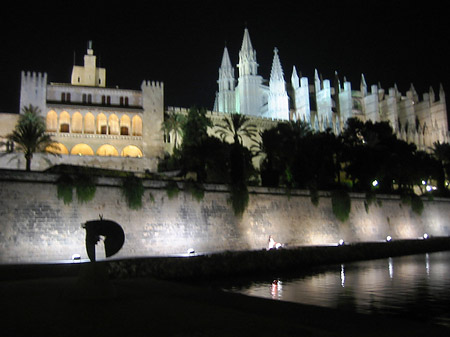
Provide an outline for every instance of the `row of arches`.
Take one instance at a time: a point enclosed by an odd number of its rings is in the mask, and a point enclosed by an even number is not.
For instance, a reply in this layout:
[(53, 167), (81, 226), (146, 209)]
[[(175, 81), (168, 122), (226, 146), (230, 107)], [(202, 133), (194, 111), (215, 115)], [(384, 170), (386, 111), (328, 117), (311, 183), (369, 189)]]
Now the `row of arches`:
[(95, 151), (87, 144), (81, 143), (76, 145), (72, 147), (70, 151), (68, 149), (64, 144), (60, 143), (56, 143), (51, 146), (47, 147), (46, 151), (52, 153), (58, 154), (92, 156), (96, 155), (99, 156), (106, 156), (137, 157), (139, 158), (143, 156), (142, 152), (137, 146), (133, 145), (129, 145), (123, 148), (119, 155), (118, 150), (113, 146), (109, 144), (105, 144), (101, 146)]
[(119, 118), (116, 114), (112, 114), (107, 117), (104, 113), (100, 113), (96, 116), (90, 112), (87, 113), (83, 116), (80, 112), (76, 112), (71, 115), (66, 111), (62, 111), (59, 115), (54, 110), (50, 110), (46, 116), (46, 124), (47, 132), (57, 132), (68, 133), (91, 134), (122, 135), (142, 136), (142, 119), (140, 116), (136, 115), (131, 118), (125, 114)]

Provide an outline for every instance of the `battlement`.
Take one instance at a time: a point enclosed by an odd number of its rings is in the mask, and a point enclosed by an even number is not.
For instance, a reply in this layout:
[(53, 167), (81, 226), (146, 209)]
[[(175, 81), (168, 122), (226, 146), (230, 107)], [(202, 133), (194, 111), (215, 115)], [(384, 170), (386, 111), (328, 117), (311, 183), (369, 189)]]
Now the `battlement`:
[(164, 83), (159, 81), (154, 81), (144, 80), (141, 85), (142, 88), (147, 87), (152, 88), (163, 89), (164, 85)]
[(33, 85), (39, 87), (45, 87), (47, 84), (47, 73), (24, 71), (21, 72), (21, 77), (22, 85), (32, 84)]

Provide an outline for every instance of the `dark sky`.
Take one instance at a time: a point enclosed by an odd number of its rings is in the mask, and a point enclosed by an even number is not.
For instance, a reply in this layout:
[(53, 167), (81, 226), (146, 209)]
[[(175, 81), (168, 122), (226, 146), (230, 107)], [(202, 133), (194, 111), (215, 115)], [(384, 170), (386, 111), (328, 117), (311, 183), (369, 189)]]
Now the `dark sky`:
[(0, 112), (18, 112), (20, 74), (21, 70), (46, 72), (51, 82), (69, 82), (74, 59), (77, 65), (82, 65), (88, 41), (93, 40), (93, 47), (101, 66), (107, 69), (107, 86), (138, 89), (143, 79), (165, 82), (165, 105), (186, 107), (195, 106), (212, 108), (217, 87), (218, 72), (225, 43), (229, 50), (232, 63), (237, 64), (244, 28), (248, 27), (260, 66), (259, 71), (265, 78), (269, 77), (274, 47), (278, 48), (286, 80), (290, 80), (293, 65), (312, 81), (315, 68), (326, 78), (333, 79), (335, 72), (351, 81), (354, 89), (359, 89), (361, 73), (365, 75), (368, 85), (380, 83), (385, 90), (396, 83), (404, 95), (412, 82), (420, 95), (432, 85), (437, 92), (441, 82), (450, 95), (449, 69), (450, 53), (447, 11), (444, 7), (445, 2), (426, 1), (415, 5), (410, 1), (307, 1), (272, 1), (218, 1), (174, 1), (118, 2), (116, 6), (110, 2), (41, 2), (17, 8), (2, 9), (0, 16), (1, 47), (0, 56)]

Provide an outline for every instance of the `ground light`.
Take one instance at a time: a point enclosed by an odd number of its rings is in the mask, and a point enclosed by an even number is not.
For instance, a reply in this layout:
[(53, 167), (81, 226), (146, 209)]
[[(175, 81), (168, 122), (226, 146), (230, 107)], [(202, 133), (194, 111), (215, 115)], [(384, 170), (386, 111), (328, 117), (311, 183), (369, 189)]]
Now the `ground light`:
[(423, 239), (428, 239), (429, 237), (430, 236), (426, 233), (423, 234)]
[(81, 259), (81, 255), (79, 254), (73, 254), (71, 258), (73, 262), (74, 261), (75, 262), (79, 262)]
[(338, 243), (338, 245), (342, 246), (343, 244), (344, 246), (345, 242), (343, 239), (340, 239)]
[(387, 243), (388, 242), (392, 241), (392, 237), (388, 235), (386, 238)]

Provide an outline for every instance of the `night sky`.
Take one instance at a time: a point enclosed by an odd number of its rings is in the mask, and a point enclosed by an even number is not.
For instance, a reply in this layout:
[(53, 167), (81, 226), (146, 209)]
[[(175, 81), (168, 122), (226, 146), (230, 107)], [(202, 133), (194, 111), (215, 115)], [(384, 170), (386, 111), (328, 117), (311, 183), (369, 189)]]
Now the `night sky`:
[(345, 76), (354, 89), (359, 89), (361, 74), (364, 73), (368, 86), (380, 83), (386, 90), (396, 84), (404, 95), (412, 82), (420, 95), (432, 86), (437, 93), (441, 82), (450, 98), (450, 53), (447, 12), (444, 8), (445, 2), (426, 1), (417, 5), (410, 1), (307, 1), (315, 3), (306, 5), (306, 1), (279, 1), (270, 2), (198, 1), (124, 2), (49, 2), (27, 5), (22, 8), (3, 8), (0, 15), (1, 40), (0, 63), (1, 87), (0, 112), (18, 112), (20, 74), (21, 70), (46, 72), (50, 82), (69, 83), (73, 64), (82, 65), (88, 41), (92, 39), (99, 66), (107, 68), (107, 87), (138, 89), (143, 80), (163, 81), (165, 86), (165, 105), (185, 107), (197, 106), (212, 109), (217, 88), (218, 72), (225, 44), (228, 48), (232, 63), (236, 66), (245, 26), (249, 29), (253, 46), (256, 50), (260, 75), (269, 79), (274, 47), (278, 48), (286, 80), (290, 80), (293, 65), (312, 82), (315, 68), (326, 78), (333, 80), (336, 70), (342, 80)]

